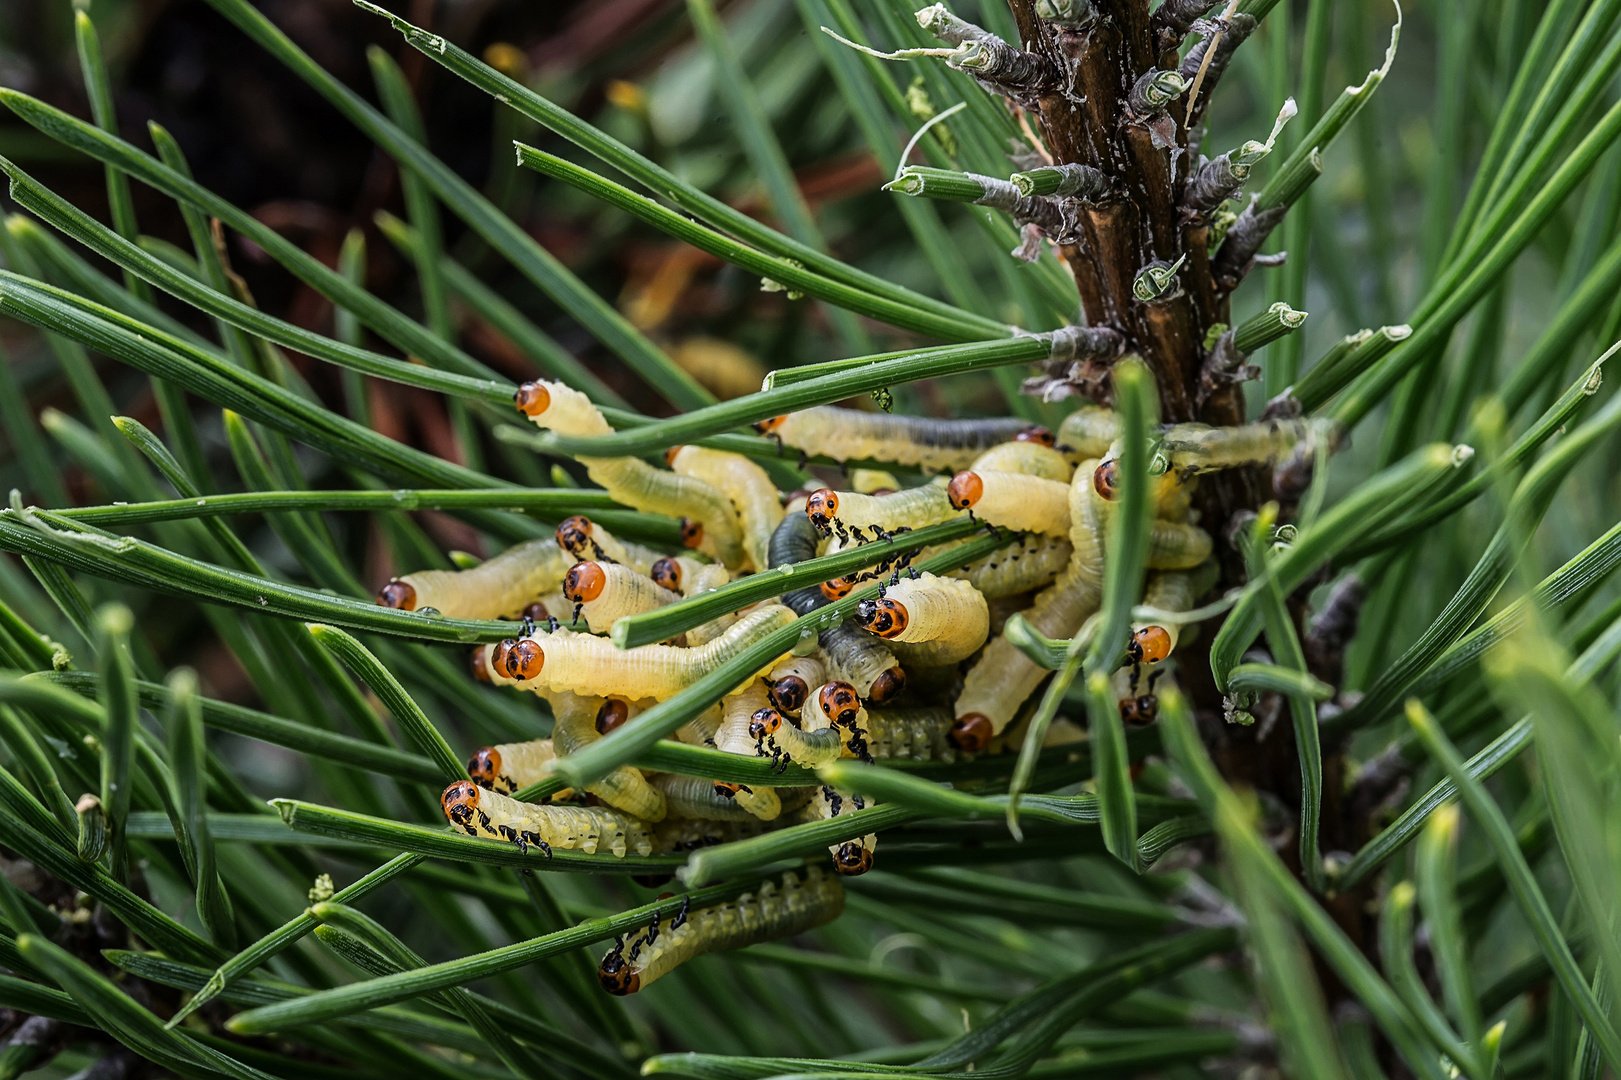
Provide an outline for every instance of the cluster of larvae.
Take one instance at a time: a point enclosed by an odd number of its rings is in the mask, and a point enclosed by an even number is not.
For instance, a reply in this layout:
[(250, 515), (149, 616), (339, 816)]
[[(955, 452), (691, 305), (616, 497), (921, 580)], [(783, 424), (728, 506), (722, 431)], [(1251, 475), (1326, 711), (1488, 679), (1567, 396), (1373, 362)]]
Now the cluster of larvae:
[[(525, 633), (475, 650), (478, 677), (543, 697), (555, 720), (550, 738), (480, 748), (468, 762), (469, 778), (445, 789), (442, 808), (457, 829), (549, 854), (555, 848), (615, 854), (687, 851), (860, 810), (864, 800), (829, 786), (742, 785), (621, 765), (597, 780), (538, 804), (512, 797), (549, 777), (558, 758), (580, 751), (657, 702), (674, 696), (797, 618), (875, 582), (880, 595), (860, 602), (853, 617), (763, 664), (674, 734), (679, 741), (772, 761), (774, 777), (792, 763), (812, 769), (841, 758), (947, 761), (1016, 747), (1046, 671), (1001, 634), (1012, 613), (1051, 639), (1072, 638), (1099, 609), (1109, 521), (1119, 495), (1118, 424), (1112, 411), (1085, 405), (1053, 432), (1012, 419), (938, 420), (820, 407), (761, 422), (756, 429), (803, 455), (881, 464), (920, 480), (904, 487), (891, 471), (855, 470), (851, 489), (780, 493), (763, 468), (745, 456), (696, 446), (672, 448), (664, 470), (638, 458), (578, 458), (592, 481), (625, 507), (682, 519), (683, 552), (661, 552), (624, 540), (583, 516), (569, 518), (551, 536), (519, 544), (469, 570), (409, 573), (382, 587), (379, 604), (466, 619), (523, 618)], [(1190, 611), (1215, 580), (1211, 541), (1189, 503), (1200, 472), (1282, 461), (1309, 448), (1309, 428), (1293, 420), (1228, 429), (1180, 424), (1158, 433), (1145, 605), (1164, 617), (1136, 623), (1115, 681), (1122, 715), (1133, 724), (1153, 722), (1156, 684), (1185, 630), (1175, 614)], [(862, 874), (874, 865), (877, 837), (869, 833), (830, 845), (832, 876), (816, 868), (728, 905), (658, 921), (609, 952), (599, 974), (611, 993), (631, 993), (691, 954), (803, 930), (834, 917), (844, 903), (836, 875)], [(738, 578), (966, 516), (1010, 541), (996, 552), (936, 576), (912, 565), (945, 549), (927, 548), (879, 562), (875, 568), (715, 616), (671, 641), (621, 648), (608, 637), (617, 622), (724, 586)], [(586, 396), (559, 383), (536, 381), (519, 389), (517, 407), (540, 427), (575, 437), (609, 434), (610, 427)], [(1049, 739), (1085, 737), (1061, 722)]]

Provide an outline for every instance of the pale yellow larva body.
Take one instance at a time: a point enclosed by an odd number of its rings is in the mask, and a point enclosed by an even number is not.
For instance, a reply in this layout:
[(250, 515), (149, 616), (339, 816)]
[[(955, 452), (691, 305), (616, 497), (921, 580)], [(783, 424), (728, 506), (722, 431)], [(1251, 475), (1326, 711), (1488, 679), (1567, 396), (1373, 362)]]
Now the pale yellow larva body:
[(573, 561), (596, 560), (622, 564), (641, 574), (647, 574), (655, 562), (663, 557), (660, 553), (639, 544), (618, 539), (601, 525), (581, 515), (570, 521), (583, 520), (588, 526), (588, 531), (573, 531), (559, 530), (559, 543), (563, 544), (566, 531), (568, 543), (566, 550), (571, 554)]
[[(585, 785), (585, 790), (610, 806), (638, 818), (652, 822), (662, 820), (667, 812), (664, 795), (647, 781), (641, 771), (630, 765), (621, 765), (597, 780)], [(542, 695), (552, 707), (554, 718), (553, 741), (558, 758), (572, 755), (602, 738), (596, 727), (597, 716), (605, 699), (568, 693), (548, 693)]]
[(1105, 407), (1084, 404), (1061, 422), (1057, 435), (1057, 443), (1078, 459), (1102, 458), (1119, 436), (1119, 423), (1117, 414)]
[(593, 562), (589, 564), (598, 568), (605, 579), (600, 594), (594, 599), (573, 604), (593, 634), (606, 634), (621, 619), (651, 611), (682, 599), (680, 594), (661, 587), (644, 574), (622, 564)]
[(1062, 483), (1067, 485), (1073, 476), (1074, 465), (1065, 455), (1054, 448), (1038, 442), (1021, 440), (1001, 444), (977, 458), (970, 466), (970, 472), (1004, 472), (1024, 474)]
[(1172, 468), (1185, 475), (1251, 465), (1276, 464), (1289, 456), (1299, 442), (1312, 436), (1312, 423), (1304, 419), (1275, 419), (1234, 427), (1215, 427), (1194, 423), (1178, 424), (1166, 430), (1161, 441), (1161, 451), (1169, 458)]
[(947, 707), (891, 710), (875, 709), (865, 711), (860, 723), (864, 730), (869, 754), (875, 759), (890, 759), (953, 762), (957, 756), (946, 735), (955, 717)]
[[(606, 458), (581, 456), (576, 458), (593, 481), (603, 487), (613, 499), (635, 509), (679, 518), (687, 517), (703, 525), (704, 535), (699, 547), (729, 566), (741, 566), (744, 558), (739, 526), (730, 501), (722, 492), (704, 482), (655, 468), (639, 458), (627, 457)], [(613, 430), (587, 396), (560, 383), (539, 380), (549, 397), (548, 408), (529, 416), (536, 426), (569, 436), (584, 437), (610, 434)]]
[[(846, 528), (866, 530), (876, 528), (888, 533), (903, 529), (917, 529), (949, 520), (957, 514), (950, 503), (943, 483), (932, 482), (928, 484), (883, 495), (864, 495), (857, 492), (837, 492), (838, 506), (832, 515)], [(807, 506), (807, 513), (815, 504), (814, 496)]]
[(756, 756), (756, 741), (749, 733), (749, 724), (754, 712), (770, 705), (766, 683), (761, 680), (756, 680), (740, 691), (721, 702), (722, 720), (714, 736), (716, 748), (724, 752), (746, 756)]
[(691, 745), (712, 746), (723, 717), (723, 702), (732, 700), (727, 698), (721, 702), (717, 702), (693, 719), (676, 730), (675, 737), (678, 741)]
[(871, 460), (914, 467), (925, 472), (952, 472), (966, 467), (978, 456), (995, 445), (1012, 439), (1028, 425), (1012, 417), (981, 420), (947, 420), (858, 411), (825, 406), (794, 412), (774, 422), (768, 433), (805, 454), (824, 456), (840, 461)]
[(702, 481), (719, 490), (730, 499), (738, 517), (750, 566), (757, 571), (768, 569), (768, 544), (772, 532), (784, 515), (776, 486), (764, 470), (742, 455), (695, 446), (684, 446), (671, 457), (671, 466), (676, 473)]
[(892, 473), (885, 470), (862, 468), (850, 469), (849, 480), (851, 490), (864, 494), (875, 494), (887, 491), (899, 490), (902, 486), (898, 478)]
[(988, 600), (1011, 596), (1050, 585), (1070, 562), (1073, 547), (1067, 538), (1030, 533), (1021, 535), (1016, 542), (970, 564), (947, 572), (946, 576), (963, 579), (972, 585)]
[(528, 604), (550, 591), (556, 590), (564, 574), (574, 560), (549, 537), (519, 543), (473, 568), (459, 571), (419, 571), (396, 579), (414, 589), (415, 597), (411, 610), (435, 609), (448, 618), (469, 619), (494, 619), (518, 614)]
[[(809, 802), (794, 815), (799, 823), (821, 822), (842, 816), (866, 804), (864, 800), (828, 786), (822, 786), (816, 790)], [(850, 839), (833, 843), (828, 846), (836, 872), (852, 875), (864, 873), (872, 868), (878, 840), (875, 833), (868, 833)]]
[[(1145, 587), (1143, 605), (1168, 612), (1185, 612), (1191, 609), (1199, 597), (1209, 590), (1216, 580), (1218, 569), (1212, 560), (1190, 570), (1170, 570), (1157, 572), (1150, 577)], [(1133, 634), (1149, 626), (1160, 626), (1169, 638), (1168, 652), (1175, 651), (1184, 623), (1170, 620), (1134, 620), (1132, 624)]]
[(751, 787), (744, 785), (739, 787), (733, 796), (735, 802), (751, 816), (763, 821), (774, 821), (782, 814), (783, 806), (778, 790), (770, 787)]
[(667, 805), (671, 816), (726, 821), (740, 821), (755, 817), (734, 798), (719, 794), (712, 779), (667, 773), (654, 775), (651, 782)]
[[(1163, 570), (1189, 569), (1205, 562), (1213, 551), (1212, 538), (1201, 528), (1188, 522), (1157, 517), (1150, 523), (1146, 559), (1147, 568)], [(1109, 524), (1120, 503), (1104, 498), (1092, 489), (1088, 501), (1090, 517), (1096, 522), (1095, 529), (1098, 538), (1106, 542)], [(1185, 490), (1178, 484), (1172, 491)]]
[[(858, 609), (858, 616), (867, 630), (879, 633), (906, 665), (937, 666), (961, 661), (983, 645), (989, 633), (989, 611), (984, 596), (967, 581), (925, 573), (914, 579), (904, 575), (877, 600), (864, 602)], [(897, 629), (885, 621), (899, 614), (891, 605), (897, 605), (904, 613), (904, 624)], [(865, 616), (870, 609), (875, 614), (872, 621)]]
[(776, 732), (761, 741), (769, 756), (782, 758), (792, 763), (808, 768), (816, 768), (839, 759), (845, 751), (845, 733), (840, 729), (829, 726), (816, 709), (805, 709), (798, 728), (792, 721), (786, 717)]
[[(547, 778), (551, 772), (551, 763), (558, 757), (552, 739), (546, 738), (516, 743), (499, 744), (479, 750), (469, 764), (469, 774), (476, 780), (487, 780), (490, 787), (504, 794), (510, 794)], [(574, 796), (573, 789), (565, 789), (551, 796), (551, 801), (566, 801)]]
[[(673, 561), (680, 567), (679, 590), (683, 598), (690, 598), (730, 583), (733, 577), (724, 565), (717, 563), (708, 563), (685, 556), (674, 556)], [(726, 613), (685, 632), (686, 643), (690, 646), (702, 645), (716, 638), (737, 621), (738, 616), (734, 613)]]
[(970, 509), (974, 517), (1001, 528), (1061, 537), (1070, 532), (1069, 484), (1036, 476), (1007, 472), (976, 472), (983, 486), (980, 496)]
[[(718, 668), (767, 635), (791, 623), (796, 617), (790, 609), (775, 603), (750, 612), (719, 637), (701, 646), (692, 648), (655, 644), (620, 650), (606, 639), (562, 630), (525, 639), (537, 645), (545, 660), (534, 677), (517, 684), (526, 689), (612, 694), (629, 698), (667, 699)], [(780, 655), (771, 657), (759, 670), (766, 671), (780, 659)], [(743, 686), (753, 679), (752, 675), (742, 681)]]
[(609, 808), (520, 803), (496, 792), (474, 788), (476, 804), (464, 820), (451, 820), (469, 835), (509, 840), (525, 839), (530, 843), (543, 843), (554, 849), (577, 850), (590, 854), (605, 850), (620, 857), (631, 851), (644, 856), (651, 853), (653, 846), (652, 834), (643, 822), (627, 814)]
[(820, 634), (816, 655), (822, 662), (828, 678), (853, 684), (864, 699), (870, 697), (875, 686), (891, 671), (899, 666), (898, 659), (882, 640), (850, 622), (845, 622)]

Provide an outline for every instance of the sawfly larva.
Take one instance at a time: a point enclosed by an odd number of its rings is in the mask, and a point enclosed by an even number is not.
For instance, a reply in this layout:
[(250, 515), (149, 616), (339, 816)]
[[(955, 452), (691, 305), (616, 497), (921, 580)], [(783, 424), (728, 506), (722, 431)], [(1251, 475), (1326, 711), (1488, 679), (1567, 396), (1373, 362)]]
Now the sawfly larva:
[(787, 715), (798, 715), (810, 697), (812, 689), (825, 683), (825, 667), (818, 658), (808, 657), (791, 657), (777, 664), (767, 676), (767, 691), (770, 705)]
[(1023, 439), (999, 445), (977, 458), (969, 467), (969, 471), (977, 473), (990, 472), (1019, 473), (1068, 484), (1073, 476), (1074, 464), (1049, 443)]
[(948, 420), (866, 412), (823, 406), (804, 410), (756, 423), (754, 429), (808, 456), (825, 456), (839, 461), (870, 460), (912, 466), (926, 472), (953, 471), (967, 467), (975, 457), (997, 444), (1011, 440), (1030, 426), (1015, 418)]
[[(731, 568), (741, 566), (744, 558), (741, 533), (732, 503), (721, 491), (702, 481), (655, 468), (637, 457), (604, 458), (581, 456), (576, 458), (593, 481), (605, 489), (614, 500), (637, 510), (688, 519), (701, 529), (697, 545)], [(613, 430), (587, 396), (562, 384), (543, 380), (524, 382), (515, 395), (515, 405), (539, 427), (572, 437), (610, 434)]]
[[(730, 582), (731, 575), (724, 566), (718, 563), (707, 563), (684, 556), (671, 556), (660, 559), (652, 565), (651, 577), (660, 586), (680, 593), (683, 598), (689, 598), (717, 588)], [(738, 619), (736, 614), (728, 612), (686, 631), (684, 636), (687, 646), (702, 645), (719, 636)]]
[[(844, 876), (856, 876), (867, 873), (873, 868), (877, 843), (876, 833), (868, 833), (856, 838), (831, 844), (828, 849), (832, 857), (832, 865), (837, 873)], [(818, 822), (838, 817), (847, 811), (864, 808), (866, 804), (861, 796), (848, 794), (828, 786), (822, 786), (796, 817), (802, 823)]]
[(783, 805), (777, 789), (769, 787), (754, 788), (744, 784), (715, 781), (712, 786), (718, 796), (732, 799), (751, 816), (763, 821), (776, 820), (782, 813)]
[(753, 757), (756, 753), (756, 742), (749, 729), (753, 714), (758, 710), (770, 706), (767, 685), (763, 680), (757, 680), (722, 702), (722, 719), (714, 737), (715, 747), (723, 752)]
[(1070, 562), (1074, 548), (1067, 539), (1032, 533), (1020, 534), (1016, 542), (968, 565), (948, 572), (945, 576), (966, 580), (989, 601), (1034, 590), (1051, 584)]
[(951, 506), (991, 525), (1023, 532), (1033, 532), (1062, 537), (1070, 533), (1069, 484), (1021, 473), (964, 471), (956, 474), (948, 484), (947, 496)]
[(989, 610), (984, 597), (968, 581), (925, 573), (913, 578), (904, 577), (884, 590), (880, 597), (864, 600), (857, 606), (856, 617), (859, 625), (893, 645), (902, 644), (908, 646), (901, 654), (906, 662), (930, 667), (959, 662), (983, 645), (989, 633)]
[(894, 710), (864, 710), (866, 748), (872, 759), (893, 759), (952, 762), (956, 759), (955, 751), (946, 736), (955, 719), (949, 708), (922, 708)]
[[(598, 779), (583, 786), (585, 790), (613, 808), (649, 822), (657, 822), (667, 815), (664, 795), (647, 781), (641, 771), (630, 765), (620, 765)], [(598, 729), (598, 720), (606, 703), (603, 699), (567, 693), (543, 694), (554, 714), (553, 743), (558, 757), (565, 757), (576, 753), (604, 737)]]
[(645, 825), (631, 816), (606, 808), (521, 803), (469, 781), (455, 781), (443, 791), (441, 803), (447, 818), (469, 836), (509, 840), (523, 851), (534, 845), (549, 857), (552, 849), (579, 850), (592, 854), (603, 848), (622, 858), (629, 850), (644, 856), (652, 852), (652, 837)]
[[(518, 639), (505, 656), (506, 674), (525, 689), (561, 691), (589, 694), (610, 694), (631, 698), (667, 699), (721, 666), (769, 634), (795, 620), (792, 610), (774, 603), (751, 611), (715, 640), (693, 648), (655, 644), (620, 650), (603, 638), (561, 630), (539, 636)], [(763, 672), (776, 664), (778, 655), (761, 667)]]
[(634, 543), (621, 541), (584, 515), (574, 515), (561, 522), (555, 531), (556, 544), (571, 555), (573, 562), (590, 560), (623, 564), (641, 574), (648, 574), (655, 563), (662, 557), (659, 553)]
[[(1219, 572), (1214, 562), (1207, 562), (1194, 569), (1182, 571), (1161, 571), (1151, 576), (1145, 588), (1143, 605), (1169, 612), (1184, 612), (1191, 609), (1198, 598), (1211, 588)], [(1162, 621), (1136, 620), (1127, 647), (1127, 652), (1134, 665), (1157, 664), (1168, 658), (1176, 647), (1183, 626), (1181, 622), (1167, 619)]]
[(679, 913), (664, 921), (656, 913), (650, 926), (617, 943), (601, 962), (598, 973), (600, 985), (611, 994), (621, 996), (636, 993), (687, 960), (705, 953), (736, 949), (805, 932), (835, 919), (844, 910), (844, 891), (838, 879), (809, 867), (802, 877), (785, 873), (780, 888), (774, 882), (764, 882), (755, 893), (740, 895), (735, 901), (690, 912), (684, 900)]
[(668, 818), (654, 826), (654, 850), (658, 852), (671, 852), (682, 853), (753, 837), (769, 830), (766, 823), (756, 818), (734, 821), (722, 821), (691, 818)]
[(570, 568), (564, 578), (562, 593), (574, 605), (572, 621), (578, 621), (583, 615), (592, 633), (608, 633), (620, 619), (650, 611), (681, 599), (680, 594), (662, 587), (652, 579), (622, 564), (591, 561), (581, 561)]
[(1195, 423), (1178, 424), (1167, 429), (1161, 438), (1160, 452), (1168, 458), (1171, 467), (1184, 475), (1252, 465), (1274, 465), (1288, 457), (1298, 443), (1313, 437), (1315, 424), (1305, 419), (1273, 419), (1235, 427), (1216, 427)]
[(849, 533), (862, 540), (864, 530), (872, 530), (871, 540), (884, 539), (895, 532), (921, 528), (951, 519), (955, 514), (944, 485), (933, 483), (885, 495), (866, 495), (822, 489), (812, 493), (807, 500), (804, 513), (822, 533), (835, 532), (843, 540)]
[(667, 773), (654, 776), (651, 783), (661, 796), (672, 816), (712, 820), (739, 821), (758, 816), (749, 813), (731, 793), (722, 794), (711, 779)]
[[(822, 631), (819, 636), (819, 657), (823, 661), (828, 677), (854, 684), (864, 697), (875, 702), (887, 701), (898, 695), (905, 686), (905, 674), (891, 651), (878, 639), (847, 620), (837, 626)], [(772, 568), (815, 557), (818, 540), (817, 530), (806, 514), (788, 514), (773, 533), (770, 552)], [(780, 599), (801, 616), (825, 605), (828, 600), (816, 586), (786, 592)]]
[(741, 525), (744, 546), (753, 570), (764, 570), (769, 566), (768, 549), (770, 536), (784, 513), (775, 485), (763, 469), (742, 455), (695, 446), (683, 446), (670, 449), (666, 458), (674, 472), (706, 483), (722, 492), (732, 503)]
[[(552, 738), (483, 747), (473, 753), (466, 764), (469, 778), (482, 787), (505, 794), (510, 794), (546, 778), (550, 772), (550, 764), (557, 756)], [(554, 801), (564, 801), (572, 796), (572, 789), (552, 795)]]
[[(1187, 516), (1191, 495), (1197, 480), (1191, 477), (1185, 478), (1174, 470), (1170, 470), (1151, 478), (1151, 498), (1155, 518), (1180, 522)], [(1120, 459), (1111, 457), (1099, 463), (1093, 474), (1093, 487), (1096, 494), (1110, 505), (1118, 499), (1120, 492)]]
[(451, 619), (493, 619), (516, 614), (541, 595), (556, 589), (571, 559), (550, 537), (523, 542), (466, 571), (421, 571), (396, 578), (383, 587), (376, 596), (378, 605), (409, 611), (432, 608)]
[(1058, 447), (1080, 459), (1104, 457), (1119, 436), (1119, 422), (1117, 414), (1105, 407), (1084, 404), (1061, 422), (1057, 435)]
[(788, 764), (797, 764), (807, 768), (816, 768), (842, 757), (845, 743), (843, 732), (834, 727), (816, 728), (811, 726), (811, 715), (806, 715), (803, 728), (797, 726), (772, 707), (767, 706), (754, 712), (750, 719), (748, 731), (755, 744), (757, 756), (770, 756), (774, 765), (785, 771)]

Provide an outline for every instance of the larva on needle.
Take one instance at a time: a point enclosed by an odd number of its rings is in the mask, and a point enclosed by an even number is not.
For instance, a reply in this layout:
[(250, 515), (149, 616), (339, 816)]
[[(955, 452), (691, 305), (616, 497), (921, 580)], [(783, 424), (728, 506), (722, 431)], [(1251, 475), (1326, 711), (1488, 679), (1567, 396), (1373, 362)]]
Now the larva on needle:
[(955, 513), (943, 485), (932, 483), (884, 495), (866, 495), (822, 489), (812, 493), (807, 500), (804, 513), (819, 531), (845, 537), (848, 532), (861, 540), (869, 529), (873, 539), (879, 539), (898, 531), (921, 528), (951, 519)]
[(977, 456), (997, 444), (1011, 440), (1030, 426), (1015, 418), (971, 419), (940, 419), (858, 411), (823, 405), (755, 423), (755, 430), (807, 455), (828, 457), (838, 461), (873, 460), (917, 467), (924, 472), (952, 471), (967, 467)]
[(540, 538), (515, 545), (471, 569), (460, 571), (421, 571), (396, 578), (378, 591), (378, 605), (409, 611), (432, 608), (451, 619), (493, 619), (520, 613), (526, 604), (557, 588), (571, 560), (552, 538)]
[(1008, 472), (1029, 475), (1066, 484), (1070, 482), (1074, 469), (1073, 463), (1049, 442), (1045, 443), (1029, 439), (1019, 439), (996, 447), (977, 458), (968, 469), (973, 472)]
[[(679, 593), (684, 598), (690, 598), (729, 583), (732, 577), (725, 567), (717, 563), (707, 563), (685, 556), (666, 556), (653, 563), (650, 573), (652, 580), (661, 587)], [(716, 638), (737, 621), (736, 613), (725, 613), (696, 627), (689, 628), (685, 634), (686, 643), (691, 646), (702, 645)]]
[[(585, 785), (585, 790), (609, 806), (640, 819), (651, 822), (662, 820), (667, 812), (665, 796), (647, 781), (641, 771), (630, 765), (620, 765), (598, 779)], [(544, 695), (554, 714), (553, 742), (559, 757), (571, 756), (602, 738), (598, 723), (607, 704), (604, 699), (567, 693), (549, 693)]]
[[(831, 844), (828, 848), (835, 872), (844, 876), (856, 876), (867, 873), (874, 867), (877, 842), (876, 834), (869, 833), (852, 839)], [(849, 794), (828, 786), (822, 786), (803, 809), (796, 816), (800, 822), (807, 823), (829, 820), (854, 810), (864, 808), (866, 804), (861, 796)]]
[(557, 757), (552, 738), (482, 747), (472, 754), (467, 763), (469, 778), (482, 787), (505, 794), (509, 794), (544, 779), (549, 775), (550, 765)]
[(603, 527), (584, 515), (574, 515), (561, 522), (555, 531), (556, 544), (571, 556), (569, 563), (590, 560), (618, 563), (629, 567), (639, 573), (648, 574), (662, 556), (653, 550), (631, 542), (619, 540)]
[(740, 522), (750, 567), (758, 571), (769, 567), (768, 548), (770, 536), (784, 515), (776, 487), (764, 470), (742, 455), (695, 446), (672, 447), (665, 458), (676, 474), (694, 478), (719, 490), (731, 500)]
[(1168, 456), (1172, 468), (1185, 475), (1251, 465), (1274, 465), (1286, 458), (1299, 443), (1319, 435), (1312, 421), (1304, 419), (1274, 419), (1236, 427), (1216, 427), (1195, 423), (1178, 424), (1166, 430), (1162, 438), (1161, 451)]
[(1078, 460), (1104, 457), (1119, 436), (1119, 418), (1113, 410), (1100, 406), (1083, 404), (1061, 422), (1057, 435), (1058, 446), (1062, 452), (1072, 454)]
[(985, 597), (967, 581), (924, 573), (915, 579), (904, 577), (886, 588), (880, 597), (863, 600), (857, 607), (856, 619), (861, 626), (892, 644), (907, 647), (899, 652), (904, 662), (927, 666), (951, 664), (966, 658), (983, 645), (989, 632), (989, 612)]
[(1070, 533), (1069, 484), (1020, 473), (962, 471), (952, 478), (947, 489), (948, 498), (953, 509), (969, 512), (976, 518), (998, 527), (1062, 537)]
[(448, 820), (470, 836), (507, 840), (526, 850), (533, 845), (549, 856), (552, 849), (579, 850), (592, 854), (603, 848), (622, 858), (629, 850), (643, 856), (652, 852), (652, 836), (641, 821), (618, 811), (599, 807), (583, 807), (521, 803), (469, 781), (455, 781), (443, 791), (441, 803)]
[(564, 578), (562, 593), (574, 606), (574, 620), (584, 617), (592, 633), (606, 634), (621, 619), (656, 609), (681, 599), (681, 595), (662, 587), (652, 579), (624, 565), (583, 560), (570, 568)]

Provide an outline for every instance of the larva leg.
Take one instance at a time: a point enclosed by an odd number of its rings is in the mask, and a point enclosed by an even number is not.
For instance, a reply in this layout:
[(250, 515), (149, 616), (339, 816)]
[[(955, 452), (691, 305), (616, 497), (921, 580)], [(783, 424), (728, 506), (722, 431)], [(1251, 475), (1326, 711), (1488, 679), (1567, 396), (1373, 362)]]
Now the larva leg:
[[(502, 744), (480, 748), (468, 760), (467, 767), (470, 779), (486, 789), (508, 794), (545, 779), (550, 773), (550, 766), (557, 756), (552, 739), (538, 739), (520, 743)], [(561, 802), (568, 796), (560, 792), (553, 798)]]
[[(842, 876), (858, 876), (871, 870), (874, 866), (877, 843), (876, 833), (869, 833), (856, 838), (829, 845), (834, 870)], [(866, 805), (861, 797), (842, 792), (830, 786), (823, 786), (799, 814), (801, 820), (809, 822), (828, 820)]]
[(891, 643), (905, 643), (919, 663), (935, 666), (954, 663), (970, 655), (984, 644), (989, 631), (989, 611), (984, 597), (966, 581), (924, 573), (916, 579), (905, 578), (888, 587), (883, 597), (863, 601), (857, 608), (857, 622), (864, 628)]
[(764, 470), (741, 455), (694, 446), (676, 447), (666, 456), (674, 472), (702, 481), (719, 490), (731, 500), (742, 528), (744, 546), (751, 567), (757, 571), (769, 567), (769, 542), (771, 534), (784, 515), (776, 488)]
[(921, 528), (951, 519), (955, 512), (942, 484), (932, 483), (884, 495), (876, 496), (822, 489), (811, 494), (806, 501), (805, 514), (820, 531), (833, 533), (842, 539), (849, 535), (858, 540), (879, 540), (900, 531)]
[(377, 601), (380, 605), (410, 611), (432, 608), (449, 618), (470, 619), (492, 619), (516, 614), (538, 597), (557, 588), (570, 560), (553, 539), (543, 538), (516, 545), (471, 569), (460, 571), (421, 571), (393, 580), (378, 592)]
[(831, 727), (819, 730), (798, 728), (775, 709), (767, 706), (752, 714), (748, 731), (755, 744), (757, 756), (770, 757), (783, 770), (789, 763), (814, 768), (838, 759), (844, 750), (844, 737), (841, 731)]

